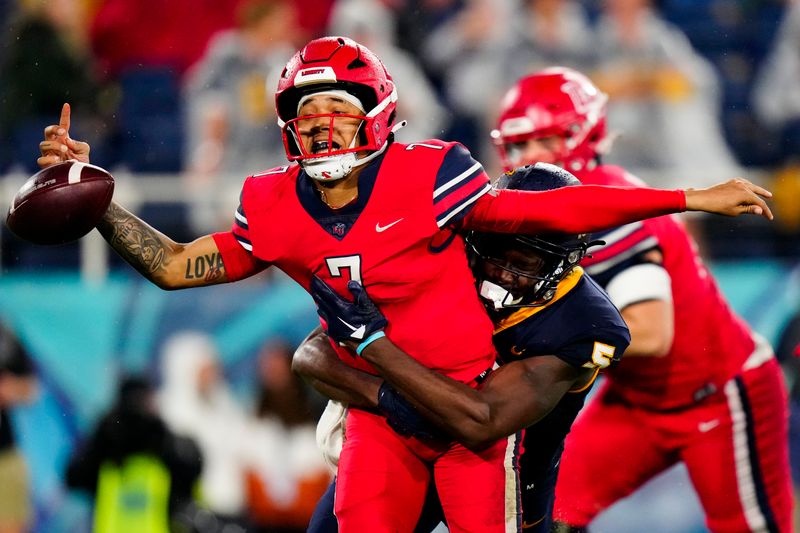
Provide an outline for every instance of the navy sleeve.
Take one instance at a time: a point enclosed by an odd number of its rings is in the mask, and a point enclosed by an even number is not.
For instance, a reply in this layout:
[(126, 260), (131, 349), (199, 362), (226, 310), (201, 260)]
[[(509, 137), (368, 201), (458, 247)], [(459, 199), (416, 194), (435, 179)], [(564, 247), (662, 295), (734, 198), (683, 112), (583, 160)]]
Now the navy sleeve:
[(605, 368), (620, 359), (630, 343), (630, 333), (621, 315), (605, 293), (591, 278), (585, 275), (583, 280), (569, 296), (562, 303), (561, 316), (567, 318), (563, 331), (565, 340), (554, 355), (574, 366), (589, 368)]
[(473, 159), (466, 147), (455, 143), (445, 155), (437, 173), (434, 187), (433, 198), (434, 213), (439, 228), (458, 223), (467, 215), (474, 204), (480, 197), (491, 190), (489, 179), (481, 164)]

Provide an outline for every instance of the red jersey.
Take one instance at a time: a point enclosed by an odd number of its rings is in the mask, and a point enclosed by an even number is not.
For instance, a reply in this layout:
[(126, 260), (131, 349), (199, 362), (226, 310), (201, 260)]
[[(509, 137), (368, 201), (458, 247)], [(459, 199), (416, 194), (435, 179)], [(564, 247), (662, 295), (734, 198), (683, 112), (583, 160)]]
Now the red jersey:
[[(277, 266), (308, 290), (312, 273), (317, 275), (341, 294), (349, 295), (345, 285), (351, 279), (360, 280), (390, 323), (385, 332), (392, 341), (423, 364), (460, 381), (470, 381), (493, 363), (492, 326), (476, 294), (462, 239), (448, 229), (450, 223), (462, 219), (476, 198), (490, 190), (489, 180), (480, 165), (460, 145), (431, 140), (424, 145), (392, 144), (378, 163), (367, 166), (359, 175), (359, 197), (353, 204), (334, 210), (323, 203), (309, 178), (298, 179), (302, 169), (296, 165), (276, 169), (248, 178), (243, 188), (239, 218), (247, 223), (233, 226), (236, 237), (259, 260)], [(374, 373), (369, 364), (338, 346), (340, 357), (351, 366)], [(222, 255), (227, 268), (228, 255)]]
[[(476, 293), (458, 228), (505, 232), (566, 231), (593, 231), (650, 216), (679, 211), (685, 208), (684, 192), (629, 188), (575, 187), (543, 192), (494, 191), (481, 165), (460, 144), (431, 140), (418, 143), (389, 145), (385, 153), (363, 168), (358, 179), (358, 200), (334, 211), (321, 200), (312, 182), (297, 165), (277, 168), (246, 179), (232, 232), (214, 234), (230, 282), (250, 275), (273, 263), (308, 290), (313, 273), (320, 277), (344, 296), (348, 279), (359, 279), (390, 322), (386, 332), (393, 342), (424, 365), (460, 381), (470, 381), (493, 363), (492, 328)], [(337, 346), (341, 359), (357, 368), (374, 372), (365, 362)], [(592, 209), (597, 203), (617, 206), (614, 211)]]
[[(663, 255), (663, 267), (670, 276), (674, 315), (674, 340), (669, 353), (663, 357), (623, 357), (619, 365), (607, 373), (611, 388), (627, 401), (646, 408), (667, 409), (688, 405), (720, 389), (731, 378), (740, 372), (745, 361), (754, 351), (755, 346), (751, 330), (730, 308), (701, 259), (694, 243), (680, 220), (672, 215), (630, 224), (596, 236), (607, 241), (604, 247), (593, 250), (583, 263), (588, 273), (605, 287), (617, 274), (643, 261), (641, 254), (653, 249), (659, 249)], [(642, 183), (619, 167), (602, 165), (592, 170), (577, 174), (582, 183), (605, 185), (636, 185)]]

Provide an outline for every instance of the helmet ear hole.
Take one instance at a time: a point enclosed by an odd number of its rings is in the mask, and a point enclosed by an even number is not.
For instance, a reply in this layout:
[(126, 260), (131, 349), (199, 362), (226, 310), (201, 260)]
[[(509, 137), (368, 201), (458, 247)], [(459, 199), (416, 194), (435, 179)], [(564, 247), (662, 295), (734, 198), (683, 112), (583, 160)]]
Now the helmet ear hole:
[(363, 62), (360, 57), (358, 57), (348, 64), (347, 69), (351, 70), (368, 66)]

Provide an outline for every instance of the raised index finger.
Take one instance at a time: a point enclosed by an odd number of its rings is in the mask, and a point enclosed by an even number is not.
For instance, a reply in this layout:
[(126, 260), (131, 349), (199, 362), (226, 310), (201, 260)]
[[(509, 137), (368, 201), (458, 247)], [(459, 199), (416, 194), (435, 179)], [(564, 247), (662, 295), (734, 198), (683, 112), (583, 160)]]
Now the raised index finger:
[(71, 111), (70, 104), (64, 103), (62, 107), (61, 113), (59, 121), (59, 126), (68, 132), (70, 125), (70, 115)]

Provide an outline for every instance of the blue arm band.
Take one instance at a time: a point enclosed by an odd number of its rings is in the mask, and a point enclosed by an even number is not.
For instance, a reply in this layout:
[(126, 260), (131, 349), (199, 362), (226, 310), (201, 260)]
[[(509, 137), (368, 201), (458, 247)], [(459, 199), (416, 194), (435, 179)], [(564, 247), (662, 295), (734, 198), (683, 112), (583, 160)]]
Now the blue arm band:
[(380, 338), (385, 337), (385, 334), (383, 330), (374, 333), (367, 337), (363, 342), (359, 344), (356, 350), (357, 355), (361, 356), (362, 351), (369, 345), (373, 342)]

